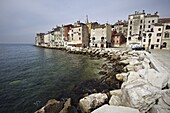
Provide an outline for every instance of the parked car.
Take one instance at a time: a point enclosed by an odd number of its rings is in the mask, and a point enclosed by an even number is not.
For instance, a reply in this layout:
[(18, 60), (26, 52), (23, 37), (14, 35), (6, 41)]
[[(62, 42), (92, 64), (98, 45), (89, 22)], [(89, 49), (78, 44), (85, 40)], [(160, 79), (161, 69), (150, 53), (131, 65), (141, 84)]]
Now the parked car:
[(133, 45), (132, 48), (132, 50), (145, 50), (145, 48), (143, 46), (139, 45)]

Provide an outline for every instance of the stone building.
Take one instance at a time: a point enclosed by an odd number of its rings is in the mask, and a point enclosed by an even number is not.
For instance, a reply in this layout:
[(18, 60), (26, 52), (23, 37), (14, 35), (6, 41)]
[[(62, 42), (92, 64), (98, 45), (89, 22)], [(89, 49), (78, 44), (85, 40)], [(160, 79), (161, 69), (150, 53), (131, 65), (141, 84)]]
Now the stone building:
[(162, 34), (163, 30), (163, 25), (159, 23), (155, 23), (157, 24), (152, 24), (151, 26), (152, 30), (144, 31), (143, 34), (142, 43), (143, 47), (145, 47), (147, 49), (160, 49), (161, 47)]
[(55, 44), (56, 47), (60, 47), (65, 45), (65, 42), (64, 44), (65, 41), (64, 42), (65, 37), (64, 27), (56, 26), (56, 28), (53, 28), (53, 32)]
[(44, 37), (45, 33), (37, 33), (36, 35), (35, 42), (36, 46), (44, 46)]
[(111, 39), (112, 47), (120, 47), (124, 45), (125, 43), (125, 38), (123, 34), (124, 33), (118, 33), (114, 31), (113, 30)]
[(128, 22), (124, 20), (125, 21), (119, 20), (113, 25), (113, 30), (117, 32), (118, 33), (119, 33), (123, 34), (125, 38), (127, 37), (128, 27)]
[(163, 24), (163, 29), (162, 40), (161, 45), (162, 43), (162, 49), (170, 49), (170, 18), (161, 18), (158, 20), (160, 21), (158, 22)]
[(106, 48), (111, 46), (111, 25), (107, 24), (102, 24), (104, 25), (99, 25), (92, 28), (91, 31), (90, 43), (90, 47), (91, 47)]
[(145, 14), (145, 13), (144, 9), (143, 12), (139, 12), (135, 11), (135, 14), (132, 14), (128, 16), (128, 28), (127, 39), (127, 43), (126, 45), (130, 47), (134, 44), (137, 44), (142, 45), (142, 42), (143, 32), (147, 31), (148, 32), (152, 32), (153, 28), (152, 27), (151, 28), (152, 24), (158, 23), (158, 20), (159, 16), (157, 12), (153, 14)]
[(78, 21), (73, 25), (75, 26), (71, 27), (68, 33), (69, 37), (68, 35), (68, 40), (67, 44), (68, 46), (83, 47), (88, 47), (89, 45), (89, 34), (87, 25), (83, 23), (80, 23), (80, 21)]
[(50, 41), (49, 36), (50, 38), (49, 34), (50, 36), (49, 32), (47, 33), (45, 33), (44, 38), (44, 47), (50, 47)]

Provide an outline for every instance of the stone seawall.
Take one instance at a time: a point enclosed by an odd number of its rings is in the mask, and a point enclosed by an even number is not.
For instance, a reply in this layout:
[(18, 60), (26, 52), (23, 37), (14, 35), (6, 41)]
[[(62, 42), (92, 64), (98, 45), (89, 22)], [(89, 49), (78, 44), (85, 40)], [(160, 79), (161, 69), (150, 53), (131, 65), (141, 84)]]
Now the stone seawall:
[(169, 78), (170, 74), (164, 67), (160, 67), (159, 63), (154, 59), (152, 55), (144, 51), (134, 51), (128, 50), (122, 51), (111, 48), (102, 49), (96, 48), (88, 48), (90, 49), (84, 48), (69, 47), (65, 48), (56, 48), (67, 51), (68, 53), (88, 55), (92, 57), (102, 58), (106, 58), (106, 62), (103, 65), (101, 71), (98, 73), (101, 74), (100, 78), (96, 80), (86, 81), (82, 84), (76, 86), (73, 91), (78, 93), (76, 102), (71, 102), (76, 100), (70, 98), (64, 101), (49, 100), (49, 101), (44, 107), (34, 113), (76, 113), (80, 112), (85, 113), (118, 113), (122, 112), (133, 113), (170, 113), (170, 88), (169, 90), (170, 85)]

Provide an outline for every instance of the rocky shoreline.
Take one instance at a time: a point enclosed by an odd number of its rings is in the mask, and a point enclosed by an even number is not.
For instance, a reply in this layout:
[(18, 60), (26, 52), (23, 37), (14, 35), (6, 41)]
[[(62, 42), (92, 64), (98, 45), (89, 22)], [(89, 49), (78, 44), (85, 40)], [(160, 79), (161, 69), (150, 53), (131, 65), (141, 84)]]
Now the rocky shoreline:
[(48, 101), (46, 105), (39, 110), (34, 113), (91, 113), (89, 112), (96, 113), (120, 113), (124, 112), (129, 113), (170, 113), (170, 81), (169, 79), (170, 73), (165, 73), (155, 67), (158, 65), (151, 61), (152, 57), (148, 53), (144, 51), (138, 51), (140, 52), (128, 50), (121, 51), (119, 50), (115, 50), (111, 48), (102, 49), (96, 48), (88, 48), (90, 49), (84, 48), (68, 47), (66, 48), (56, 48), (60, 50), (64, 50), (69, 53), (75, 54), (79, 54), (88, 55), (91, 57), (101, 58), (105, 58), (106, 62), (104, 63), (100, 72), (99, 73), (101, 78), (97, 79), (87, 80), (82, 83), (75, 86), (72, 90), (75, 94), (62, 101), (58, 101), (54, 99)]

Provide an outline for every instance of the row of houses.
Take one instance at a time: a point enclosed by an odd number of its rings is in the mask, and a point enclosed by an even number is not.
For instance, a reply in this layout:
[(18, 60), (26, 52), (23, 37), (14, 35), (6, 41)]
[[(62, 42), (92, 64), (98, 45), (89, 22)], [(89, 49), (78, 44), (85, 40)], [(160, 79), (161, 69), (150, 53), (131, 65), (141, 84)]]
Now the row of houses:
[(75, 22), (77, 23), (66, 25), (61, 26), (63, 27), (57, 26), (47, 33), (37, 33), (36, 36), (36, 44), (37, 46), (52, 47), (70, 46), (81, 47), (90, 47), (88, 46), (95, 47), (101, 47), (105, 48), (107, 47), (111, 47), (111, 37), (112, 33), (111, 29), (111, 25), (107, 24), (108, 23), (102, 25), (96, 22), (90, 22), (92, 23), (85, 22), (87, 23), (82, 23), (79, 21)]
[(163, 48), (170, 49), (170, 35), (169, 37), (170, 31), (170, 18), (159, 18), (159, 16), (158, 12), (157, 12), (153, 14), (146, 14), (144, 10), (142, 12), (138, 12), (136, 11), (135, 13), (128, 16), (128, 24), (127, 41), (126, 45), (128, 46), (132, 46), (134, 44), (139, 44), (146, 48), (151, 49), (161, 49)]
[(104, 24), (100, 24), (97, 22), (90, 22), (88, 21), (88, 17), (86, 17), (86, 22), (82, 24), (79, 20), (73, 24), (65, 25), (61, 26), (57, 26), (50, 31), (46, 33), (37, 33), (36, 38), (36, 45), (38, 46), (51, 47), (73, 46), (78, 47), (96, 47), (101, 48), (114, 47), (118, 47), (122, 46), (126, 47), (130, 47), (135, 44), (137, 44), (149, 49), (161, 49), (163, 48), (170, 49), (170, 35), (169, 37), (170, 29), (170, 18), (159, 18), (159, 16), (158, 12), (157, 12), (153, 14), (146, 14), (144, 10), (140, 12), (135, 11), (135, 13), (128, 16), (128, 21), (125, 21), (119, 20), (113, 25), (107, 24), (109, 23)]

